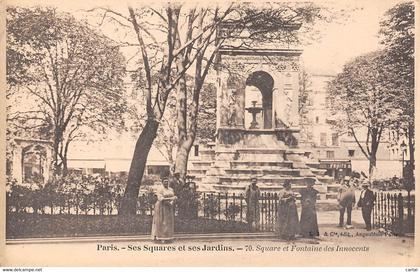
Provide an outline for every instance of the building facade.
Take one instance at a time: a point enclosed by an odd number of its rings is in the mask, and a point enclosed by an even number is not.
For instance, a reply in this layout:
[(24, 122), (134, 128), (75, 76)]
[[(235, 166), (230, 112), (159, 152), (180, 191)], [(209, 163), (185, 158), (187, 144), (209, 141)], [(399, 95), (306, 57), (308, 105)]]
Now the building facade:
[[(328, 108), (327, 89), (328, 82), (334, 78), (334, 75), (320, 74), (315, 73), (310, 76), (311, 86), (309, 91), (308, 108), (308, 121), (306, 125), (309, 132), (309, 136), (305, 144), (321, 162), (321, 166), (330, 169), (328, 173), (336, 177), (344, 173), (349, 173), (349, 165), (352, 171), (369, 173), (369, 162), (361, 149), (355, 140), (351, 132), (339, 133), (331, 124), (332, 118)], [(390, 178), (394, 176), (402, 177), (402, 154), (400, 146), (389, 140), (391, 138), (388, 132), (384, 132), (376, 155), (377, 159), (377, 170), (375, 174), (375, 178)], [(363, 146), (366, 138), (366, 132), (360, 131), (356, 131), (357, 137)], [(407, 152), (404, 160), (408, 160)]]

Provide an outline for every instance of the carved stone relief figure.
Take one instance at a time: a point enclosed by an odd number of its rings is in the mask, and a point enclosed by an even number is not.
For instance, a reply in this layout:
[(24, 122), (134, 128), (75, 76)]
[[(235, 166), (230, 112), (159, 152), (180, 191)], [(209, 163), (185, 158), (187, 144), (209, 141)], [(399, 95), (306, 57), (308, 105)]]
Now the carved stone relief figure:
[(236, 119), (237, 115), (236, 108), (236, 97), (237, 93), (236, 89), (229, 89), (228, 92), (229, 92), (228, 97), (228, 125), (232, 127), (235, 127), (236, 125)]

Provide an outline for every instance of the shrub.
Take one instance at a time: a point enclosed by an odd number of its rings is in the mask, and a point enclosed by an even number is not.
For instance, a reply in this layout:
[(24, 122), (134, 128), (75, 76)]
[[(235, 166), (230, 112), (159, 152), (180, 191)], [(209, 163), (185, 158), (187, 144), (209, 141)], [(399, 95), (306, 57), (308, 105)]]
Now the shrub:
[(239, 206), (236, 204), (230, 203), (224, 213), (228, 221), (229, 220), (235, 220), (236, 216), (237, 217), (241, 210), (240, 211), (240, 206)]
[(138, 210), (140, 215), (146, 215), (148, 211), (152, 211), (154, 205), (157, 201), (157, 197), (155, 193), (151, 191), (148, 192), (139, 196), (137, 202), (137, 210)]
[(209, 218), (214, 219), (218, 213), (220, 204), (220, 199), (213, 195), (209, 195), (208, 197), (204, 199), (203, 204), (204, 213), (205, 217)]

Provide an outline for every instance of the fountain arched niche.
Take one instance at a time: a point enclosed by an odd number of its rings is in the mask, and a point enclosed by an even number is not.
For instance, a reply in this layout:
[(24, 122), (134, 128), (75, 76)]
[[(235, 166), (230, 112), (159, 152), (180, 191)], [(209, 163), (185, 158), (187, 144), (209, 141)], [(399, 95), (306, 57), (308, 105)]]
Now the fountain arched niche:
[(262, 108), (262, 110), (256, 115), (257, 127), (251, 125), (253, 117), (249, 110), (245, 112), (245, 128), (258, 128), (269, 129), (273, 128), (273, 120), (272, 116), (273, 106), (273, 94), (274, 80), (272, 76), (268, 73), (264, 71), (256, 71), (251, 73), (246, 80), (245, 97), (245, 108)]
[(47, 149), (43, 146), (35, 144), (36, 145), (29, 145), (22, 149), (21, 161), (22, 167), (22, 180), (25, 182), (29, 182), (42, 181), (47, 179), (48, 177), (45, 176), (46, 171), (44, 170), (48, 167), (47, 163)]

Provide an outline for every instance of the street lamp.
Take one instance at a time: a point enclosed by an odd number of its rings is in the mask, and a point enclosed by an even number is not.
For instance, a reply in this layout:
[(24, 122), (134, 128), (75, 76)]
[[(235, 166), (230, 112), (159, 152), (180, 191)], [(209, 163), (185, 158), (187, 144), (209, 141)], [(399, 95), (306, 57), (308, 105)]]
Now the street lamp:
[(400, 146), (402, 154), (402, 177), (404, 180), (404, 160), (405, 162), (404, 156), (407, 149), (407, 146), (404, 141), (403, 141)]

